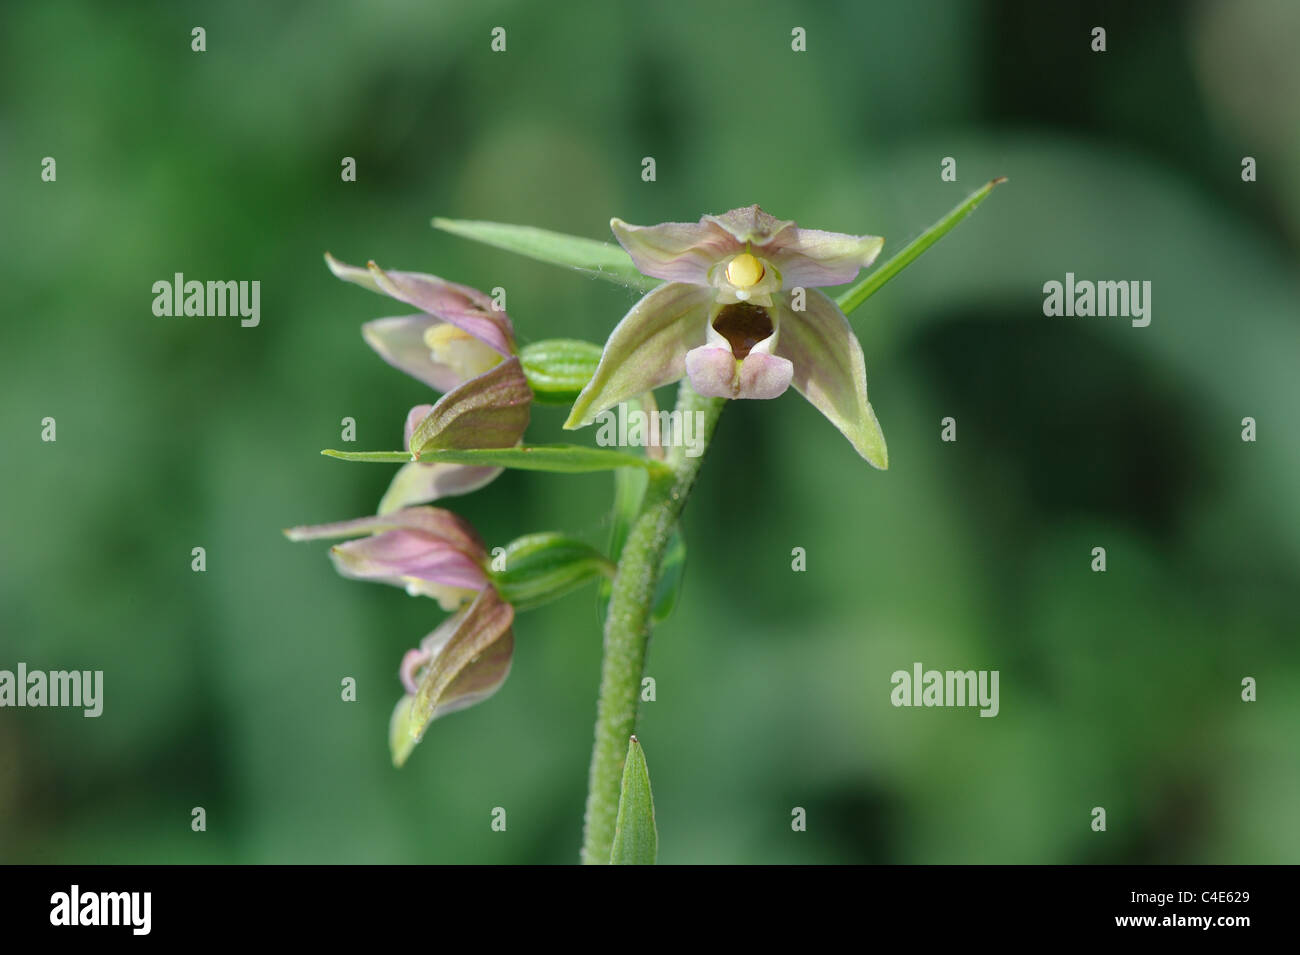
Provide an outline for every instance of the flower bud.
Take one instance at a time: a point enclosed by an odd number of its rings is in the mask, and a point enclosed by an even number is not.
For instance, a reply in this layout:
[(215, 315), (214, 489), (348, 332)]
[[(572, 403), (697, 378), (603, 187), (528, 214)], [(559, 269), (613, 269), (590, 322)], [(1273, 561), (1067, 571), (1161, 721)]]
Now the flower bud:
[(543, 404), (570, 405), (591, 379), (601, 357), (602, 347), (587, 342), (570, 339), (550, 339), (526, 345), (520, 353), (524, 373), (537, 401)]
[(550, 531), (520, 537), (505, 548), (504, 570), (490, 572), (493, 584), (507, 602), (522, 610), (534, 608), (566, 594), (601, 575), (613, 576), (614, 566), (606, 557), (585, 543)]

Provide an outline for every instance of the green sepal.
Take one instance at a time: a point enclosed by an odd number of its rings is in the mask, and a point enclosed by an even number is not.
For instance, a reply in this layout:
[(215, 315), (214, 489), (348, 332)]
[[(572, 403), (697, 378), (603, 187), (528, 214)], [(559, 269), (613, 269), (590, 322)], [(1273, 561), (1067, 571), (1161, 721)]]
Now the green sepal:
[(687, 552), (684, 538), (679, 525), (674, 531), (669, 541), (662, 564), (651, 614), (652, 624), (657, 625), (663, 623), (672, 613), (677, 603), (684, 579)]

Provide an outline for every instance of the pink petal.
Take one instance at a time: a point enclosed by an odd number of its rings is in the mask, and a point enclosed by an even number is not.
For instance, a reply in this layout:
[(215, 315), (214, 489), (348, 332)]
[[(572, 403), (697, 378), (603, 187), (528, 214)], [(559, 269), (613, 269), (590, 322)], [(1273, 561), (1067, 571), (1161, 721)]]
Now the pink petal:
[(464, 552), (430, 535), (411, 530), (395, 530), (337, 545), (330, 552), (339, 573), (349, 578), (389, 582), (410, 578), (428, 581), (448, 587), (476, 590), (487, 584), (487, 577), (481, 565)]
[(783, 235), (795, 225), (790, 220), (780, 220), (762, 211), (758, 205), (751, 206), (734, 209), (720, 215), (709, 215), (701, 218), (701, 224), (710, 223), (715, 225), (731, 236), (738, 245), (742, 247), (749, 243), (755, 246), (764, 246)]
[(779, 333), (775, 353), (792, 361), (794, 367), (793, 386), (847, 437), (861, 456), (874, 466), (883, 469), (888, 467), (888, 456), (884, 438), (867, 396), (867, 385), (863, 353), (847, 319), (833, 301), (819, 291), (809, 288), (806, 298), (806, 311), (794, 312), (782, 296), (773, 296), (779, 319)]
[(433, 450), (513, 447), (521, 440), (529, 422), (533, 396), (518, 357), (511, 357), (493, 368), (465, 382), (443, 396), (419, 423), (408, 439), (408, 448), (414, 455)]
[(785, 359), (759, 351), (752, 351), (739, 363), (730, 350), (722, 347), (706, 346), (691, 350), (686, 357), (687, 373), (694, 389), (703, 396), (736, 399), (773, 399), (784, 393), (790, 385), (793, 372), (793, 365)]
[(417, 692), (418, 686), (416, 679), (419, 670), (431, 660), (431, 654), (421, 649), (411, 649), (404, 655), (399, 667), (399, 677), (407, 693), (413, 695)]
[(633, 226), (615, 217), (611, 222), (611, 228), (617, 240), (630, 255), (637, 269), (644, 274), (669, 281), (697, 285), (708, 285), (708, 271), (722, 259), (742, 249), (741, 245), (719, 228), (703, 220), (699, 223), (665, 223), (649, 226)]
[(762, 251), (781, 273), (782, 287), (788, 289), (798, 286), (808, 288), (843, 284), (853, 280), (861, 270), (872, 264), (883, 247), (884, 239), (874, 236), (859, 236), (823, 231), (792, 228), (775, 237)]
[(362, 335), (367, 344), (389, 364), (438, 391), (450, 391), (463, 381), (459, 372), (447, 365), (433, 361), (430, 350), (424, 339), (426, 330), (442, 323), (437, 319), (422, 314), (412, 316), (381, 318), (362, 325)]
[(394, 298), (454, 325), (505, 356), (513, 355), (515, 348), (512, 326), (505, 312), (495, 310), (493, 300), (482, 292), (467, 286), (458, 285), (428, 274), (384, 270), (370, 262), (369, 267), (379, 289)]
[[(502, 473), (503, 468), (445, 463), (413, 463), (400, 467), (380, 502), (378, 513), (384, 515), (403, 508), (435, 501), (446, 497), (466, 494), (484, 487)], [(408, 414), (404, 428), (404, 445), (409, 452), (412, 433), (433, 409), (433, 405), (426, 404), (413, 407)]]
[(409, 463), (402, 466), (394, 477), (379, 504), (378, 513), (382, 515), (406, 507), (433, 502), (443, 498), (468, 494), (489, 484), (502, 473), (503, 468), (440, 463)]
[(485, 587), (472, 603), (447, 621), (422, 642), (422, 648), (433, 655), (422, 677), (412, 705), (409, 727), (409, 734), (418, 740), (432, 720), (482, 701), (497, 691), (509, 675), (515, 642), (511, 628), (515, 610), (501, 599), (493, 587)]
[(377, 515), (339, 522), (290, 528), (283, 533), (291, 540), (296, 541), (358, 536), (402, 529), (418, 531), (462, 551), (480, 562), (487, 560), (486, 546), (470, 524), (458, 515), (444, 509), (432, 507), (413, 507)]
[(411, 436), (420, 423), (434, 407), (432, 404), (421, 404), (413, 407), (408, 413), (404, 426), (404, 448), (409, 451)]

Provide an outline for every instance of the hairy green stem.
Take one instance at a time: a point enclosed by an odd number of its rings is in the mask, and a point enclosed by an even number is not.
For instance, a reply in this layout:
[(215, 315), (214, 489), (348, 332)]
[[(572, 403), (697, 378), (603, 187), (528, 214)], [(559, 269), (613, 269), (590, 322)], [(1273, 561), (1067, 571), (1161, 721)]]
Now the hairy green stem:
[(618, 563), (605, 622), (604, 653), (586, 811), (582, 861), (586, 864), (609, 863), (616, 823), (624, 759), (635, 727), (642, 678), (651, 629), (650, 616), (666, 547), (694, 483), (725, 401), (701, 397), (683, 380), (676, 405), (683, 421), (692, 414), (699, 455), (687, 456), (682, 441), (667, 450), (671, 474), (651, 478), (640, 510), (631, 528)]

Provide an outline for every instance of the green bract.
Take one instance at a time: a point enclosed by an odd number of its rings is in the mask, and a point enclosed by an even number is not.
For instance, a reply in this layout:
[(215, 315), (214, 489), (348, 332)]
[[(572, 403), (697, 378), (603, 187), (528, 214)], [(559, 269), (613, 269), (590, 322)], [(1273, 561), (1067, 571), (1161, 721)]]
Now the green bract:
[(637, 865), (653, 865), (657, 859), (658, 837), (651, 787), (644, 752), (636, 736), (631, 736), (623, 769), (617, 818), (610, 859), (611, 864)]

